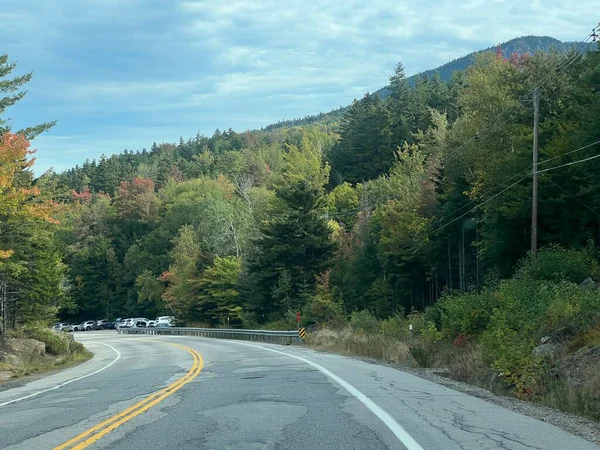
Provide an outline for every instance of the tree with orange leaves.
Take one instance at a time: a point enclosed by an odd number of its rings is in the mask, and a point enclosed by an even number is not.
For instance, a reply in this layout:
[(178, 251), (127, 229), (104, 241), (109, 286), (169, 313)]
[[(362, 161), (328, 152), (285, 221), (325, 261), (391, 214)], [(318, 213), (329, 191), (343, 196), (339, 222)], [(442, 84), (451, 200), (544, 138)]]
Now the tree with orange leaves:
[(40, 199), (40, 190), (36, 187), (31, 185), (31, 174), (29, 170), (35, 162), (35, 158), (29, 158), (35, 152), (29, 149), (30, 145), (23, 135), (16, 135), (7, 131), (0, 138), (0, 221), (3, 225), (0, 229), (0, 260), (9, 258), (14, 252), (10, 249), (2, 248), (3, 228), (17, 221), (27, 221), (39, 219), (52, 223), (58, 223), (52, 216), (55, 204)]
[[(68, 292), (65, 274), (66, 270), (55, 237), (55, 228), (52, 224), (58, 223), (53, 217), (56, 205), (45, 196), (35, 184), (31, 170), (35, 160), (31, 155), (35, 152), (29, 149), (29, 143), (24, 136), (6, 132), (0, 136), (0, 279), (12, 286), (19, 286), (19, 300), (16, 304), (15, 316), (9, 320), (13, 323), (25, 323), (33, 321), (48, 321), (54, 319), (59, 309), (67, 304)], [(0, 324), (0, 335), (5, 326), (11, 323)]]

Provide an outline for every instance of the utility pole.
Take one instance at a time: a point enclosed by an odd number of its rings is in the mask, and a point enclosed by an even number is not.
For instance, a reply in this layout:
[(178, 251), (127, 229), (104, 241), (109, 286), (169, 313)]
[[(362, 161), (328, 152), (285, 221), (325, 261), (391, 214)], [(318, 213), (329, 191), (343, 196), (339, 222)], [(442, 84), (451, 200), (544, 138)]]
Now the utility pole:
[(531, 253), (534, 260), (537, 256), (537, 230), (538, 202), (538, 149), (539, 119), (540, 90), (536, 87), (533, 93), (534, 117), (533, 144), (533, 153), (532, 176), (533, 180), (532, 197), (531, 237)]

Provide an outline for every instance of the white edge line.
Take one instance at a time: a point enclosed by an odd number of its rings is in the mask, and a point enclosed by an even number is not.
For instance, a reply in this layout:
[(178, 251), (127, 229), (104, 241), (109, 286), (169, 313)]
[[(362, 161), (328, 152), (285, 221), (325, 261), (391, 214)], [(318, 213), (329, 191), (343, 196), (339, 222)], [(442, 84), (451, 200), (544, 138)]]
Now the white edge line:
[(52, 391), (79, 380), (92, 376), (101, 372), (107, 369), (117, 362), (121, 357), (121, 353), (115, 348), (108, 344), (99, 342), (96, 344), (100, 344), (111, 348), (117, 355), (115, 359), (105, 366), (95, 371), (90, 373), (67, 381), (47, 389), (35, 392), (26, 396), (0, 403), (0, 407), (1, 407), (37, 396), (47, 392)]
[(311, 361), (301, 357), (284, 352), (258, 345), (233, 341), (227, 341), (233, 343), (258, 348), (294, 358), (303, 362), (315, 368), (337, 383), (360, 402), (383, 422), (405, 447), (408, 450), (424, 450), (393, 417), (360, 391), (356, 388), (327, 369)]

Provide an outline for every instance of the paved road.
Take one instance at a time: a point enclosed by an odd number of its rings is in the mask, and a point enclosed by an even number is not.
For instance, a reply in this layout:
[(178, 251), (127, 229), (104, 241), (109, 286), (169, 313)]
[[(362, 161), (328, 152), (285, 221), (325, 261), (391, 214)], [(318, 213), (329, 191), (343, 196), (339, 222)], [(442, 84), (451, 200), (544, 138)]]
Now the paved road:
[(96, 356), (89, 362), (19, 387), (0, 392), (0, 448), (21, 449), (105, 448), (110, 449), (244, 449), (330, 449), (334, 450), (369, 449), (449, 450), (456, 449), (599, 449), (595, 445), (550, 425), (394, 369), (339, 356), (319, 353), (303, 348), (196, 338), (117, 335), (114, 331), (77, 334)]

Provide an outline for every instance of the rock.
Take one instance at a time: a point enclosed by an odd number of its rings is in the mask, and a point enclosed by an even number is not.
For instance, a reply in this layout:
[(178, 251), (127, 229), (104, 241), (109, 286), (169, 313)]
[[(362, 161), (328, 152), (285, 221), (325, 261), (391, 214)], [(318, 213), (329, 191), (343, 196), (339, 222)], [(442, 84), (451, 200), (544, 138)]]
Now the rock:
[(596, 284), (593, 280), (592, 278), (588, 277), (581, 283), (580, 283), (579, 287), (583, 289), (589, 290), (594, 289), (596, 288)]
[(541, 338), (540, 343), (540, 344), (544, 344), (549, 343), (552, 339), (552, 337), (550, 336), (545, 336)]
[(573, 386), (580, 386), (583, 384), (600, 371), (600, 346), (593, 347), (585, 347), (579, 350), (565, 359), (561, 365), (561, 376), (566, 382)]
[(43, 342), (33, 339), (9, 339), (6, 346), (9, 353), (14, 355), (25, 362), (31, 362), (43, 358), (45, 355), (45, 345)]
[(535, 358), (543, 359), (545, 358), (556, 359), (561, 348), (557, 344), (551, 343), (544, 343), (534, 348), (531, 355)]
[(4, 354), (0, 354), (0, 362), (1, 362), (9, 366), (17, 367), (21, 367), (25, 365), (25, 364), (22, 359), (17, 356), (13, 354), (9, 354), (5, 353)]
[(0, 370), (0, 383), (7, 381), (13, 378), (14, 375), (12, 371), (6, 371)]

